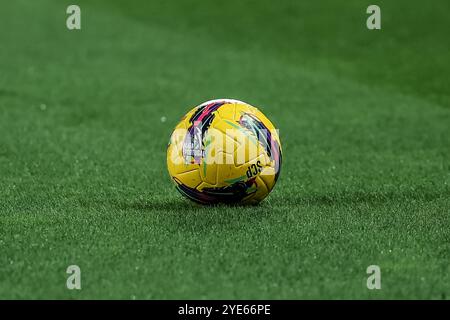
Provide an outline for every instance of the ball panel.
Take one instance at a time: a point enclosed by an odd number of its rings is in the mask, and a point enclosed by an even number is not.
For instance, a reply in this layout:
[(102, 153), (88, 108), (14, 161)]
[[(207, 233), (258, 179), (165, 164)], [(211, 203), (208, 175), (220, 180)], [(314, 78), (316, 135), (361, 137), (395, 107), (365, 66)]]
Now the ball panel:
[(183, 172), (175, 174), (174, 177), (175, 178), (182, 184), (190, 188), (196, 188), (203, 182), (200, 175), (198, 168), (194, 168), (193, 170)]
[(217, 110), (217, 117), (221, 119), (221, 120), (226, 119), (234, 119), (235, 111), (235, 104), (233, 103), (227, 103), (225, 104)]

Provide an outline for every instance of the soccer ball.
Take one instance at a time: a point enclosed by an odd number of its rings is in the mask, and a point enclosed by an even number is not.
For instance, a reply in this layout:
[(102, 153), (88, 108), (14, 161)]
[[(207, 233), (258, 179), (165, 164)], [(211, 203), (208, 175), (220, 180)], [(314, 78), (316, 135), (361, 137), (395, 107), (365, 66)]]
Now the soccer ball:
[(231, 203), (254, 204), (259, 202), (267, 196), (273, 188), (279, 176), (282, 158), (282, 152), (278, 132), (268, 118), (256, 108), (241, 101), (229, 99), (219, 99), (203, 103), (188, 112), (181, 120), (172, 134), (167, 149), (167, 164), (169, 173), (179, 192), (189, 199), (202, 204)]

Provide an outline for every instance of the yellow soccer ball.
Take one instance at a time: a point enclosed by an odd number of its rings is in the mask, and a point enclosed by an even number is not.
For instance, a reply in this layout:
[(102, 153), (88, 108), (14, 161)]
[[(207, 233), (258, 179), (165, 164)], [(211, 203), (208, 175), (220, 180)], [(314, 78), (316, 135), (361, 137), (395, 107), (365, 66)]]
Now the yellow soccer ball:
[(181, 120), (172, 134), (167, 150), (167, 164), (169, 173), (177, 188), (180, 193), (193, 201), (204, 204), (229, 203), (255, 204), (264, 199), (273, 188), (280, 174), (282, 158), (282, 151), (278, 131), (266, 116), (256, 108), (241, 101), (229, 99), (219, 99), (206, 102), (189, 111)]

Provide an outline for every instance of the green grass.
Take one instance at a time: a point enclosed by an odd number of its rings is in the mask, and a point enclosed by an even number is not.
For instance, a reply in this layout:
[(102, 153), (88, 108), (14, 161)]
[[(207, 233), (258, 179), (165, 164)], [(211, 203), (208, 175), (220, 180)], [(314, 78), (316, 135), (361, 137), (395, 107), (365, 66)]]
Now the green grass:
[[(46, 0), (32, 1), (19, 0), (2, 3), (0, 22), (0, 298), (128, 299), (203, 298), (217, 299), (402, 298), (450, 298), (450, 94), (448, 78), (450, 71), (448, 32), (450, 6), (448, 1), (438, 1), (431, 7), (417, 1), (377, 1), (382, 10), (382, 31), (368, 31), (365, 26), (367, 1), (281, 1), (79, 1), (82, 11), (82, 31), (68, 31), (65, 27), (67, 1)], [(219, 97), (236, 98), (258, 106), (279, 127), (285, 156), (280, 180), (268, 199), (256, 207), (200, 207), (181, 198), (170, 181), (165, 166), (165, 152), (170, 132), (184, 112), (200, 102)], [(67, 291), (65, 269), (73, 263), (81, 266), (82, 291)], [(372, 292), (365, 287), (367, 265), (380, 265), (382, 274), (382, 290)]]

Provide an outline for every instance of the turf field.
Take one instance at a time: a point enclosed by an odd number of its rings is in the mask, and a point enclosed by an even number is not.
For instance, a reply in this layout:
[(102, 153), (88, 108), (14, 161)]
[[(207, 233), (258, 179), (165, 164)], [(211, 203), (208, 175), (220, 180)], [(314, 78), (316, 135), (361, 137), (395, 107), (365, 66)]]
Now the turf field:
[[(129, 299), (302, 299), (417, 298), (450, 299), (450, 44), (448, 39), (450, 2), (438, 0), (426, 5), (421, 1), (375, 1), (382, 9), (382, 30), (369, 31), (366, 27), (366, 8), (373, 1), (251, 1), (235, 0), (223, 1), (97, 1), (18, 0), (2, 2), (0, 12), (0, 298)], [(166, 147), (171, 131), (185, 111), (205, 100), (224, 97), (239, 99), (259, 107), (280, 129), (284, 160), (280, 179), (271, 195), (257, 207), (204, 207), (189, 203), (177, 193), (166, 172)], [(76, 2), (82, 9), (82, 30), (66, 30), (66, 7)], [(81, 267), (82, 290), (66, 289), (66, 268), (73, 263)], [(370, 265), (380, 265), (382, 290), (368, 290), (366, 268)]]

